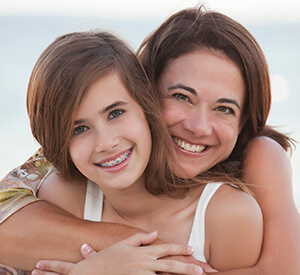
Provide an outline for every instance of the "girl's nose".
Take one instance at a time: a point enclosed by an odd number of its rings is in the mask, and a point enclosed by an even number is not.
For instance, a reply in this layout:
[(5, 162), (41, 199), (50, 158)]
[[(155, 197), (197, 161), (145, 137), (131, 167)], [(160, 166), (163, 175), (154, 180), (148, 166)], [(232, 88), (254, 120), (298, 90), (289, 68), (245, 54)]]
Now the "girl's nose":
[(112, 132), (107, 130), (108, 131), (102, 131), (102, 133), (97, 133), (95, 139), (95, 151), (98, 153), (105, 151), (108, 151), (113, 148), (119, 144), (119, 139), (117, 135)]

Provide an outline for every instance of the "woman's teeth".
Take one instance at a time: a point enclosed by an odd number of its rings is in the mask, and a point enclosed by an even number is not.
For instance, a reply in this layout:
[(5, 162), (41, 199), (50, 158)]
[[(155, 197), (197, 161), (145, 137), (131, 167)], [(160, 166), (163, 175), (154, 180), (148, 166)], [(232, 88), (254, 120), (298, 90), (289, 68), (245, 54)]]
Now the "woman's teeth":
[(119, 157), (114, 160), (113, 160), (99, 164), (100, 167), (106, 167), (104, 168), (112, 167), (121, 163), (127, 159), (131, 152), (126, 152), (128, 153), (123, 154)]
[(191, 152), (195, 152), (199, 153), (204, 151), (206, 148), (206, 146), (200, 145), (192, 145), (177, 138), (173, 138), (174, 141), (177, 146), (182, 148), (187, 151)]

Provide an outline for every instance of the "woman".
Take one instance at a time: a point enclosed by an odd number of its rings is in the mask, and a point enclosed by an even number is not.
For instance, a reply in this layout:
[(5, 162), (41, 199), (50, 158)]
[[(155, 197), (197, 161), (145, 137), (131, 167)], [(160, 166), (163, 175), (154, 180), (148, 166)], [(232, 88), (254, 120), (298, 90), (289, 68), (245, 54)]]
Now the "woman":
[[(294, 236), (292, 240), (290, 232), (294, 232), (297, 240), (299, 237), (299, 215), (292, 200), (291, 191), (289, 162), (283, 151), (277, 144), (266, 138), (257, 138), (252, 141), (247, 148), (246, 159), (242, 150), (247, 142), (251, 137), (255, 137), (264, 126), (269, 108), (270, 100), (268, 99), (269, 85), (266, 66), (264, 60), (260, 63), (263, 65), (263, 72), (266, 77), (264, 81), (259, 78), (257, 73), (245, 65), (248, 73), (249, 86), (254, 83), (249, 80), (256, 76), (260, 81), (255, 84), (267, 96), (257, 98), (253, 97), (249, 103), (251, 108), (265, 106), (258, 112), (250, 112), (247, 117), (244, 128), (249, 130), (249, 138), (243, 133), (247, 132), (242, 130), (237, 143), (241, 148), (236, 147), (234, 151), (240, 154), (239, 156), (232, 154), (228, 160), (215, 168), (217, 169), (221, 168), (235, 175), (237, 171), (236, 160), (244, 160), (243, 168), (246, 170), (243, 176), (244, 180), (254, 186), (249, 185), (256, 197), (262, 208), (264, 216), (265, 236), (262, 255), (256, 267), (241, 271), (250, 273), (251, 275), (259, 270), (263, 274), (268, 273), (275, 273), (279, 270), (293, 274), (300, 267), (298, 266), (299, 247), (294, 245)], [(190, 18), (189, 24), (202, 24), (204, 18), (212, 20), (221, 29), (225, 26), (238, 26), (238, 30), (244, 33), (244, 29), (240, 27), (237, 23), (221, 16), (216, 22), (215, 17), (218, 14), (202, 12), (201, 10), (196, 9), (191, 11), (187, 10), (180, 12), (172, 17), (173, 19), (162, 25), (162, 27), (167, 26), (171, 29), (173, 22), (178, 16), (180, 22)], [(20, 211), (27, 215), (27, 211), (36, 211), (38, 207), (33, 204)], [(2, 226), (9, 226), (16, 218), (16, 214), (9, 219)], [(94, 241), (87, 241), (97, 249), (104, 247)], [(235, 34), (228, 30), (224, 40), (230, 41), (231, 36)], [(274, 261), (271, 260), (280, 256), (284, 260), (279, 262), (274, 267)], [(177, 32), (175, 37), (179, 42), (186, 37), (177, 35), (181, 32)], [(193, 122), (194, 127), (198, 125), (192, 118), (186, 118), (186, 122)], [(258, 174), (257, 172), (261, 164), (264, 164), (265, 169)], [(282, 232), (283, 223), (287, 225), (288, 230)], [(59, 210), (47, 206), (52, 213)], [(71, 219), (66, 213), (63, 219), (70, 221)], [(157, 50), (155, 53), (162, 59), (162, 54)], [(285, 255), (286, 250), (293, 251), (290, 255)], [(157, 81), (150, 73), (149, 79)], [(43, 202), (39, 202), (40, 207), (46, 207)], [(83, 223), (82, 228), (90, 226)], [(253, 59), (254, 63), (262, 59)], [(80, 224), (76, 219), (73, 224)], [(279, 214), (275, 216), (273, 213), (275, 211)], [(95, 230), (95, 224), (94, 227), (89, 232)], [(253, 41), (251, 35), (249, 40)], [(147, 70), (149, 73), (150, 64)], [(274, 163), (274, 159), (279, 161)], [(240, 275), (240, 271), (235, 271)], [(189, 33), (184, 31), (185, 35)], [(254, 48), (257, 48), (256, 42)], [(261, 186), (267, 186), (262, 189)], [(5, 227), (0, 228), (3, 231)], [(81, 239), (82, 243), (86, 241)], [(275, 176), (274, 171), (277, 172)], [(283, 247), (287, 249), (280, 249)]]

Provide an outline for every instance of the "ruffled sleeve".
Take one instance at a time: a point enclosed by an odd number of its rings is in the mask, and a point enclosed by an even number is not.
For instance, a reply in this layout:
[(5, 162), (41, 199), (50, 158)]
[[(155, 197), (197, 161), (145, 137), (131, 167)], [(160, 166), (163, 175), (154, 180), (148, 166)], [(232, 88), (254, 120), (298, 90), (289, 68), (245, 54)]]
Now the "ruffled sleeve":
[(37, 198), (37, 193), (42, 183), (47, 176), (51, 172), (52, 168), (51, 163), (46, 160), (43, 155), (40, 149), (22, 165), (14, 169), (9, 173), (6, 176), (0, 183), (0, 223), (1, 223), (10, 216), (23, 207), (33, 202), (41, 200)]

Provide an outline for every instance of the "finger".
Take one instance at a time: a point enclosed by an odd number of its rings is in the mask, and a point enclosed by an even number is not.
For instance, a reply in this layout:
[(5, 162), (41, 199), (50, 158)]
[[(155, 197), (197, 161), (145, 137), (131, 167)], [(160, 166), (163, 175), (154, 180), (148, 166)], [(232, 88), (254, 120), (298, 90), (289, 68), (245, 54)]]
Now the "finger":
[(31, 274), (32, 275), (62, 275), (59, 273), (49, 271), (45, 271), (36, 269), (34, 269)]
[(84, 244), (82, 245), (80, 250), (83, 257), (85, 259), (89, 258), (91, 256), (96, 254), (97, 253), (92, 247), (87, 244)]
[(217, 272), (219, 271), (213, 268), (208, 264), (206, 263), (202, 263), (201, 266), (204, 271), (205, 272), (210, 273)]
[(157, 260), (155, 265), (154, 266), (154, 271), (169, 273), (179, 274), (194, 275), (206, 275), (201, 267), (193, 264), (188, 264), (184, 263), (174, 260), (168, 260), (160, 259), (162, 260)]
[(146, 247), (143, 249), (148, 250), (149, 255), (151, 255), (156, 259), (168, 256), (187, 255), (191, 255), (194, 253), (194, 249), (190, 246), (185, 245), (173, 244), (160, 244), (162, 245), (158, 245)]
[(148, 245), (152, 243), (156, 240), (158, 236), (157, 231), (153, 231), (155, 232), (147, 233), (138, 233), (130, 237), (119, 242), (117, 243), (119, 244), (123, 244), (132, 246), (137, 247), (143, 245)]
[(53, 272), (51, 273), (40, 273), (40, 272), (37, 274), (51, 274), (55, 273), (62, 274), (68, 274), (72, 269), (75, 265), (74, 263), (60, 261), (44, 260), (40, 260), (36, 265), (36, 270), (40, 271), (49, 272)]
[(207, 263), (196, 260), (194, 260), (194, 262), (196, 261), (196, 264), (200, 266), (202, 267), (200, 268), (202, 268), (204, 272), (210, 273), (214, 272), (218, 272), (217, 270), (213, 268)]

